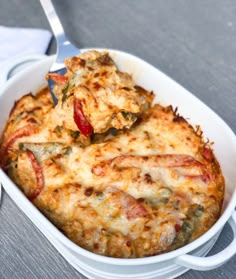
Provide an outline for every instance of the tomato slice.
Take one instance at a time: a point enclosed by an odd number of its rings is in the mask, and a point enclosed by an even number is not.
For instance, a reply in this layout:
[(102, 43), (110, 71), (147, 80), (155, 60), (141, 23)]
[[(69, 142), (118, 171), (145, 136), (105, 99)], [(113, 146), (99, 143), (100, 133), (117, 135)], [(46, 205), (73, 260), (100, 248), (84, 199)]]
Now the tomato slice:
[(68, 82), (68, 77), (54, 73), (48, 73), (46, 78), (49, 79), (53, 80), (55, 83), (63, 85), (64, 84)]
[(4, 165), (8, 150), (14, 144), (16, 140), (22, 137), (31, 135), (32, 134), (37, 132), (38, 130), (39, 129), (35, 126), (31, 125), (27, 125), (18, 129), (11, 135), (10, 135), (5, 143), (4, 142), (2, 146), (0, 149), (0, 167)]
[(176, 223), (175, 225), (175, 229), (176, 233), (180, 232), (182, 226), (180, 225), (182, 224)]
[(77, 126), (81, 133), (82, 134), (87, 137), (93, 132), (93, 128), (89, 122), (86, 118), (83, 112), (81, 104), (79, 99), (75, 98), (74, 101), (74, 120)]
[(128, 194), (122, 192), (121, 200), (121, 204), (124, 210), (126, 217), (128, 220), (132, 220), (140, 217), (144, 217), (147, 216), (147, 212), (148, 213), (144, 206), (137, 201), (134, 197)]
[(26, 153), (31, 163), (33, 169), (35, 173), (36, 181), (36, 187), (34, 191), (34, 192), (27, 196), (30, 201), (32, 201), (39, 195), (42, 190), (44, 186), (44, 180), (43, 171), (41, 166), (35, 156), (33, 152), (29, 150), (26, 150)]
[(144, 207), (143, 205), (133, 202), (133, 204), (131, 204), (127, 207), (125, 211), (127, 219), (130, 220), (131, 220), (141, 217), (145, 217), (147, 215), (147, 211)]

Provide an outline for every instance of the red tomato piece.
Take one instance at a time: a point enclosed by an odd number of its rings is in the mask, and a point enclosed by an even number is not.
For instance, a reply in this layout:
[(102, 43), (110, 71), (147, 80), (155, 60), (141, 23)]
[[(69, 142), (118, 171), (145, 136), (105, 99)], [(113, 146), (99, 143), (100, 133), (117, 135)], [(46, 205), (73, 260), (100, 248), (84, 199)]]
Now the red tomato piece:
[(32, 201), (39, 195), (42, 190), (44, 186), (44, 180), (43, 171), (41, 166), (35, 156), (34, 153), (29, 150), (26, 151), (26, 152), (29, 159), (31, 163), (33, 169), (35, 173), (36, 181), (36, 187), (33, 193), (29, 195), (28, 194), (28, 198), (31, 202)]
[(50, 79), (54, 81), (55, 83), (63, 85), (64, 84), (68, 82), (68, 77), (54, 73), (48, 73), (47, 75), (47, 79)]
[(175, 224), (175, 230), (177, 234), (181, 229), (181, 225), (178, 223)]
[(122, 196), (121, 203), (125, 212), (125, 214), (128, 220), (132, 220), (141, 217), (145, 217), (147, 214), (148, 213), (145, 207), (141, 204), (133, 197), (127, 194), (123, 194)]
[(93, 132), (93, 128), (89, 122), (86, 118), (83, 112), (82, 106), (81, 105), (80, 100), (75, 98), (74, 101), (74, 120), (77, 126), (81, 133), (82, 134), (87, 137)]
[(14, 143), (17, 139), (22, 138), (20, 137), (28, 136), (38, 131), (38, 129), (36, 126), (30, 125), (26, 125), (16, 130), (13, 134), (9, 136), (8, 140), (3, 144), (0, 150), (0, 166), (4, 166), (5, 160), (6, 155), (9, 149)]

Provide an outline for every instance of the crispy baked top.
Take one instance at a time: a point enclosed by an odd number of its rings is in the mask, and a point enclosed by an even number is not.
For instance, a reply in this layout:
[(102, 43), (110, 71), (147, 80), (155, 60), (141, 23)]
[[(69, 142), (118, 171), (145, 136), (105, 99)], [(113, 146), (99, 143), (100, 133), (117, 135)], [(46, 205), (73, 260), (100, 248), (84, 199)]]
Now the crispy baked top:
[[(90, 136), (82, 137), (77, 129), (67, 125), (69, 121), (64, 121), (67, 115), (61, 98), (58, 105), (54, 109), (48, 88), (35, 95), (29, 94), (17, 101), (10, 115), (1, 139), (0, 157), (2, 166), (7, 170), (8, 174), (34, 204), (61, 230), (72, 240), (82, 247), (96, 253), (108, 256), (126, 258), (150, 256), (170, 251), (186, 244), (203, 234), (215, 223), (219, 216), (224, 195), (224, 179), (219, 165), (214, 155), (211, 144), (204, 142), (200, 127), (194, 128), (170, 106), (166, 107), (156, 104), (136, 114), (137, 119), (132, 124), (124, 127), (120, 130), (108, 129), (115, 126), (106, 126), (105, 133), (94, 133)], [(68, 74), (69, 78), (82, 66), (77, 57), (67, 61), (69, 69), (73, 69)], [(94, 68), (93, 77), (98, 69), (93, 59), (91, 63)], [(62, 117), (63, 121), (55, 123), (55, 115)], [(85, 103), (84, 112), (90, 109), (89, 103)], [(95, 126), (96, 118), (90, 117), (90, 122)], [(130, 81), (132, 90), (137, 87)], [(129, 90), (122, 89), (129, 95)], [(131, 112), (130, 107), (126, 110)]]

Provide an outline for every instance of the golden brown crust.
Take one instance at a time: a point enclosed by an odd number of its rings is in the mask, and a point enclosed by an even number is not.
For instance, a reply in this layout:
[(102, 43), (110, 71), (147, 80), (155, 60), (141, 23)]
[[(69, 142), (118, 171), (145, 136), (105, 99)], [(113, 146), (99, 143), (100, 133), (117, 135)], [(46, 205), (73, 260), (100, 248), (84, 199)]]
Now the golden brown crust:
[[(113, 257), (129, 258), (150, 256), (170, 251), (191, 242), (209, 229), (219, 217), (224, 196), (224, 180), (221, 170), (210, 143), (206, 143), (199, 127), (195, 129), (171, 106), (165, 107), (157, 104), (144, 112), (132, 128), (114, 132), (107, 132), (102, 135), (95, 136), (85, 143), (81, 137), (73, 138), (72, 131), (62, 126), (55, 128), (52, 124), (52, 105), (48, 98), (49, 92), (43, 98), (41, 93), (35, 97), (28, 95), (19, 100), (10, 116), (2, 136), (1, 149), (8, 162), (8, 174), (22, 190), (47, 217), (74, 242), (88, 250), (100, 254)], [(32, 111), (44, 100), (47, 107), (43, 113), (33, 115), (36, 123), (42, 123), (34, 132), (25, 128)], [(84, 66), (82, 62), (74, 59), (68, 62), (71, 68)], [(26, 115), (19, 121), (12, 121), (23, 108)], [(26, 129), (27, 133), (20, 133), (21, 129)]]

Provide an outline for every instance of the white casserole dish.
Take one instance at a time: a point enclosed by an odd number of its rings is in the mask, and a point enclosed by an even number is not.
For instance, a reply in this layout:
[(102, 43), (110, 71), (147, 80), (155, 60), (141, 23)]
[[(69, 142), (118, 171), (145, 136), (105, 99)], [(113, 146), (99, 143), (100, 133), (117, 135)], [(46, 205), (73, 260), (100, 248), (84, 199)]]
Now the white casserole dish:
[[(230, 128), (210, 109), (199, 100), (186, 90), (157, 69), (140, 59), (129, 54), (118, 51), (111, 50), (110, 53), (120, 69), (132, 74), (135, 82), (149, 90), (153, 90), (157, 95), (155, 100), (163, 105), (171, 105), (178, 108), (178, 112), (186, 118), (193, 125), (200, 125), (206, 138), (208, 138), (215, 143), (214, 146), (215, 153), (221, 165), (226, 181), (226, 186), (225, 199), (221, 217), (211, 229), (201, 237), (189, 244), (172, 252), (161, 255), (138, 259), (116, 259), (97, 255), (81, 248), (72, 242), (66, 237), (39, 212), (37, 208), (32, 204), (28, 200), (11, 180), (7, 176), (0, 168), (0, 181), (6, 191), (21, 209), (44, 234), (55, 247), (76, 269), (89, 278), (102, 279), (134, 278), (138, 279), (159, 278), (174, 278), (185, 272), (190, 268), (200, 270), (207, 270), (215, 268), (223, 264), (236, 254), (236, 213), (234, 209), (236, 205), (236, 173), (234, 169), (236, 164), (236, 137)], [(35, 93), (41, 88), (46, 85), (45, 76), (55, 57), (46, 57), (27, 68), (16, 75), (1, 89), (0, 96), (0, 109), (1, 113), (0, 124), (0, 132), (2, 130), (15, 100), (29, 92)], [(233, 240), (228, 247), (216, 255), (209, 257), (204, 257), (213, 246), (226, 222), (228, 221), (233, 231)]]

